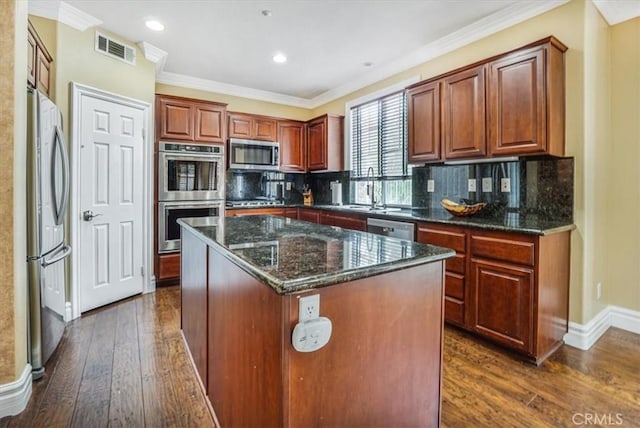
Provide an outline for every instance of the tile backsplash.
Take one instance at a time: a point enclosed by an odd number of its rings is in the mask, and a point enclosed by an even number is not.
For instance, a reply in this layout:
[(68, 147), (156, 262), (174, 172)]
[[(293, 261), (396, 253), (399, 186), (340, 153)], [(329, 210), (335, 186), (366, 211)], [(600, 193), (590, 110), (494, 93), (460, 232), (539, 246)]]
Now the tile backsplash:
[[(488, 207), (480, 213), (485, 216), (500, 215), (511, 212), (527, 215), (532, 214), (561, 219), (572, 220), (573, 214), (573, 188), (574, 166), (573, 158), (542, 158), (503, 162), (497, 162), (460, 165), (436, 165), (413, 168), (412, 185), (412, 204), (415, 208), (427, 210), (443, 210), (440, 204), (440, 199), (445, 198), (458, 202), (463, 199), (479, 202), (488, 202)], [(508, 179), (510, 191), (506, 192), (501, 189), (502, 179)], [(475, 179), (476, 191), (469, 191), (469, 179)], [(428, 180), (433, 180), (433, 192), (428, 192)], [(483, 189), (483, 180), (490, 185), (490, 189)]]
[[(488, 206), (478, 216), (499, 216), (509, 213), (521, 215), (537, 215), (549, 218), (573, 221), (574, 158), (527, 158), (515, 161), (451, 165), (440, 164), (414, 167), (412, 175), (412, 208), (428, 211), (444, 211), (439, 202), (443, 197), (457, 202), (464, 200), (487, 202)], [(315, 173), (290, 173), (247, 171), (227, 171), (226, 196), (228, 200), (237, 200), (261, 198), (281, 199), (286, 203), (302, 203), (302, 189), (306, 183), (312, 188), (315, 204), (331, 204), (330, 182), (338, 180), (342, 183), (343, 203), (350, 203), (350, 171)], [(503, 179), (508, 179), (510, 188), (508, 192), (501, 189)], [(469, 179), (475, 179), (476, 191), (469, 191)], [(433, 179), (433, 192), (428, 191), (428, 181)], [(483, 189), (483, 179), (490, 189)], [(287, 183), (291, 183), (291, 190), (286, 189)]]

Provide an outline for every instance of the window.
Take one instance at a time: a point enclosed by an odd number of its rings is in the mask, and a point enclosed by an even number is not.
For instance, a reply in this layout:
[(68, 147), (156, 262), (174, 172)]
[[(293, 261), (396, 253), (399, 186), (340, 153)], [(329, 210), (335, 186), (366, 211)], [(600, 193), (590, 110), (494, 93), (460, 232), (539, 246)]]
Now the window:
[(371, 204), (370, 185), (373, 179), (373, 190), (375, 202), (390, 205), (411, 205), (411, 169), (407, 162), (406, 113), (404, 92), (400, 91), (351, 108), (350, 113), (351, 135), (351, 161), (353, 202), (357, 204)]

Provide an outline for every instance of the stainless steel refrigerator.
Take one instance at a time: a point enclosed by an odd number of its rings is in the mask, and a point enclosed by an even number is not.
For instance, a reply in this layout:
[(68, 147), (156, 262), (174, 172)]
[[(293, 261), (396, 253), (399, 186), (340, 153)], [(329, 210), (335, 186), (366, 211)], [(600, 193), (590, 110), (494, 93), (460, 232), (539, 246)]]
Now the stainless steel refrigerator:
[(33, 378), (37, 379), (44, 374), (44, 365), (55, 350), (61, 339), (64, 332), (67, 289), (65, 262), (71, 251), (65, 240), (65, 220), (69, 199), (69, 163), (66, 145), (62, 131), (62, 116), (56, 105), (44, 95), (33, 89), (28, 89), (28, 136), (27, 187), (28, 254), (30, 331), (30, 358), (33, 371)]

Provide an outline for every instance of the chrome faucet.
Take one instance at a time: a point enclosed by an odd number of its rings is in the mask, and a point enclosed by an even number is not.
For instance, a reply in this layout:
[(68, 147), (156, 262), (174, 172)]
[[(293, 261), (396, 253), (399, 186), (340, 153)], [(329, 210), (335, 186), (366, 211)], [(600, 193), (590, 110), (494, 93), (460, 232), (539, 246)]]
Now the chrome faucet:
[(370, 166), (367, 171), (367, 175), (366, 178), (370, 178), (370, 182), (367, 186), (367, 194), (370, 195), (371, 199), (371, 210), (375, 209), (375, 205), (376, 203), (374, 193), (375, 188), (374, 185), (375, 184), (374, 177), (374, 170), (372, 166)]

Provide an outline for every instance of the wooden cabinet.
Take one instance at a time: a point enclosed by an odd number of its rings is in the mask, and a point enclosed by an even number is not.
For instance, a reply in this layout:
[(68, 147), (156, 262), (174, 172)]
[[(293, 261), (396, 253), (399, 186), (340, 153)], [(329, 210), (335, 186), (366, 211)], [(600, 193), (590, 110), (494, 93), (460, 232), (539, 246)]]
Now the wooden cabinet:
[(156, 123), (158, 138), (162, 140), (174, 140), (223, 144), (226, 140), (226, 128), (225, 124), (226, 104), (202, 101), (165, 95), (156, 95)]
[(407, 90), (406, 96), (407, 102), (408, 140), (408, 159), (410, 163), (418, 163), (430, 161), (440, 160), (441, 154), (440, 119), (440, 81), (431, 81)]
[(486, 148), (485, 93), (485, 65), (474, 68), (457, 73), (443, 79), (443, 115), (442, 138), (444, 150), (444, 159), (471, 158), (485, 156), (487, 152)]
[(564, 78), (564, 53), (567, 48), (554, 38), (550, 38), (544, 44), (517, 51), (491, 62), (489, 66), (488, 102), (489, 108), (489, 148), (491, 156), (538, 154), (564, 155), (564, 131), (565, 103)]
[(50, 96), (51, 77), (50, 76), (51, 64), (53, 59), (30, 21), (28, 24), (27, 50), (28, 68), (27, 81), (30, 86), (35, 88), (44, 94)]
[(319, 223), (321, 224), (340, 227), (346, 229), (365, 231), (367, 230), (366, 218), (360, 216), (348, 215), (350, 214), (337, 213), (325, 211), (320, 214)]
[(469, 242), (470, 266), (468, 298), (469, 302), (466, 327), (483, 337), (522, 353), (538, 364), (562, 345), (564, 336), (568, 328), (568, 300), (570, 255), (570, 231), (543, 236), (538, 236), (498, 232), (479, 231), (473, 230), (470, 234)]
[(564, 86), (564, 53), (567, 48), (555, 38), (549, 37), (518, 49), (447, 73), (409, 87), (406, 91), (408, 138), (408, 158), (410, 163), (421, 163), (455, 159), (467, 159), (486, 157), (547, 154), (557, 156), (564, 156), (565, 91)]
[(162, 254), (158, 256), (157, 279), (163, 281), (170, 281), (175, 280), (179, 278), (180, 272), (180, 253), (175, 253), (171, 254)]
[(339, 171), (343, 169), (343, 116), (333, 115), (327, 114), (311, 120), (307, 124), (307, 167), (309, 171), (318, 171), (322, 170)]
[(228, 114), (228, 122), (229, 138), (236, 138), (247, 139), (276, 142), (277, 140), (277, 120), (274, 118), (233, 112)]
[(280, 171), (306, 171), (306, 150), (305, 127), (304, 122), (292, 121), (278, 121), (278, 141), (280, 144)]
[(320, 221), (320, 211), (308, 208), (299, 208), (298, 211), (298, 219), (301, 220), (315, 223), (319, 223)]
[(282, 216), (290, 218), (297, 218), (297, 208), (269, 207), (263, 208), (241, 208), (231, 209), (227, 208), (225, 211), (225, 216), (228, 217), (240, 216), (263, 215), (267, 215)]
[(447, 260), (445, 264), (445, 321), (460, 326), (465, 326), (466, 305), (467, 299), (466, 294), (467, 290), (466, 283), (467, 245), (468, 233), (464, 228), (449, 226), (436, 225), (429, 223), (417, 223), (417, 240), (418, 242), (450, 248), (456, 251), (456, 257)]

